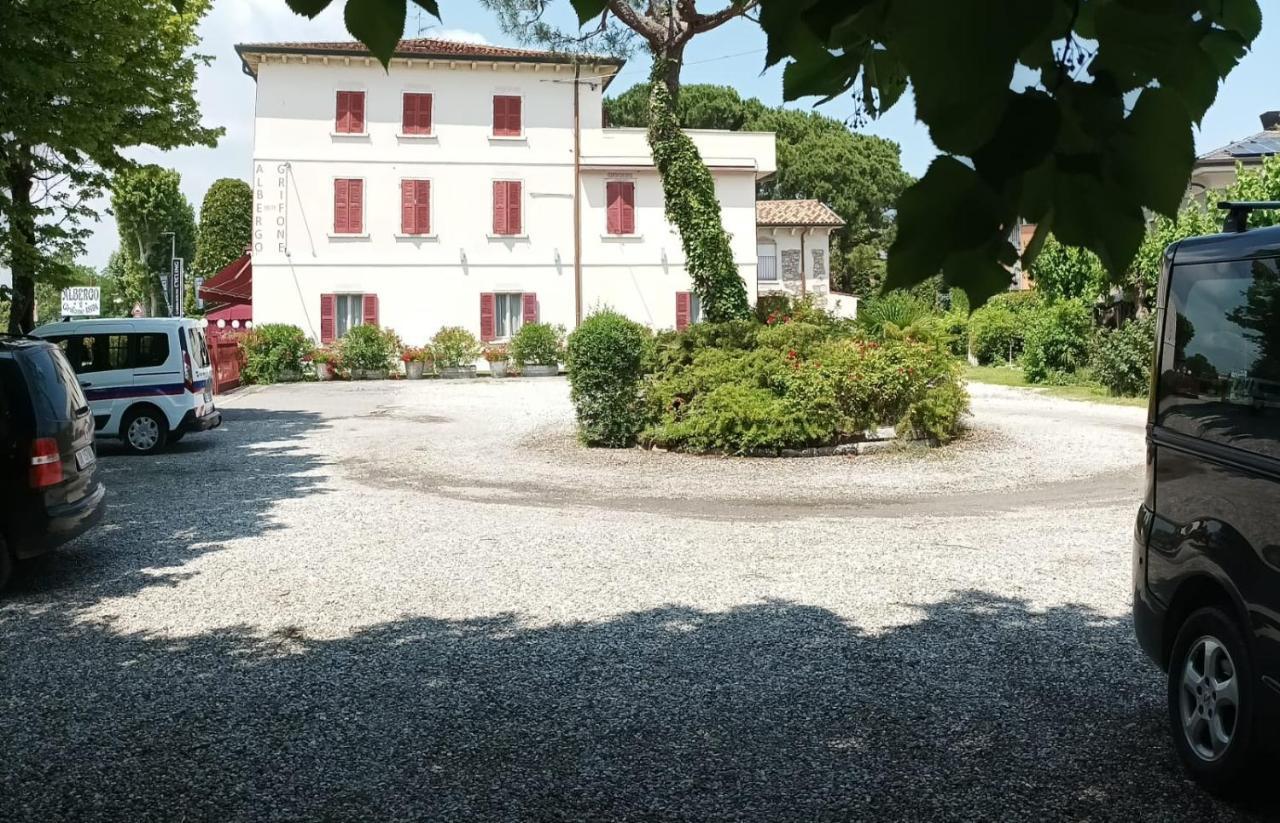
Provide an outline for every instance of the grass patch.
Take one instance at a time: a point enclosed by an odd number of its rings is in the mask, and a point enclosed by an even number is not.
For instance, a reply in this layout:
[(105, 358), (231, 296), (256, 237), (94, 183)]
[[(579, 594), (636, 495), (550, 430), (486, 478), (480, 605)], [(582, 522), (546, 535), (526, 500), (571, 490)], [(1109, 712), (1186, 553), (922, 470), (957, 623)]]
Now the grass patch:
[(1095, 384), (1057, 385), (1029, 384), (1022, 369), (1014, 367), (1002, 367), (965, 365), (965, 379), (970, 382), (1011, 387), (1032, 389), (1038, 393), (1057, 398), (1135, 407), (1146, 407), (1148, 403), (1147, 397), (1119, 397), (1110, 395), (1104, 387)]

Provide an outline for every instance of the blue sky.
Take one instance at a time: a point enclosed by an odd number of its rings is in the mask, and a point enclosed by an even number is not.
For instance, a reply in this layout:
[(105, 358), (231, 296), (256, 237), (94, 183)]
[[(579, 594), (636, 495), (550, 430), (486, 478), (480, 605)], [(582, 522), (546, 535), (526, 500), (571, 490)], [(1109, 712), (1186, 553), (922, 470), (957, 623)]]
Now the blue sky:
[[(312, 22), (289, 13), (284, 0), (214, 0), (214, 8), (202, 25), (202, 51), (216, 57), (213, 65), (201, 73), (198, 94), (207, 124), (226, 126), (227, 134), (216, 149), (184, 149), (165, 153), (144, 149), (132, 153), (138, 160), (174, 167), (183, 175), (183, 189), (197, 210), (207, 187), (218, 177), (248, 177), (252, 150), (254, 82), (242, 74), (232, 47), (238, 42), (289, 40), (347, 39), (341, 17), (342, 0)], [(1199, 154), (1261, 130), (1257, 115), (1268, 109), (1280, 109), (1280, 92), (1275, 92), (1275, 78), (1280, 75), (1280, 26), (1268, 22), (1253, 50), (1226, 81), (1195, 138)], [(763, 72), (765, 40), (757, 24), (740, 19), (694, 40), (687, 51), (682, 82), (732, 85), (745, 97), (756, 97), (771, 105), (781, 104), (781, 67)], [(421, 15), (422, 35), (505, 45), (519, 45), (500, 32), (493, 15), (468, 0), (442, 0), (443, 22)], [(888, 138), (900, 143), (904, 168), (918, 177), (937, 153), (923, 126), (915, 121), (913, 104), (908, 96), (880, 120), (865, 124), (860, 130)], [(101, 268), (118, 243), (114, 221), (105, 213), (95, 229), (82, 262)], [(639, 50), (609, 89), (617, 94), (646, 78), (649, 60)], [(819, 110), (842, 119), (853, 113), (852, 101), (846, 98), (828, 103)], [(562, 0), (559, 21), (572, 25), (568, 0)], [(406, 36), (417, 34), (419, 17), (411, 12)], [(790, 106), (809, 107), (813, 101), (801, 101)], [(701, 0), (706, 8), (719, 4)]]

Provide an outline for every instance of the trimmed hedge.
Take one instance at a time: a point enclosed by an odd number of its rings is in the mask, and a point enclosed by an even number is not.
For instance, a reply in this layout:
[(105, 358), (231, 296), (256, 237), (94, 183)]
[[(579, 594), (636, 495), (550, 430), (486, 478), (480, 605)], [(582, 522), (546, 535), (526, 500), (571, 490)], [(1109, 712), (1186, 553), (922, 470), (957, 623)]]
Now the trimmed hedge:
[(310, 353), (313, 345), (300, 328), (286, 324), (264, 324), (242, 334), (239, 343), (244, 360), (241, 370), (241, 380), (248, 384), (268, 384), (276, 382), (285, 374), (301, 374), (303, 357)]
[(530, 365), (557, 365), (562, 357), (564, 342), (564, 328), (544, 323), (530, 323), (522, 325), (512, 338), (509, 351), (510, 358), (519, 367)]
[(653, 338), (648, 329), (616, 312), (605, 310), (589, 315), (568, 338), (566, 357), (572, 399), (577, 416), (580, 438), (588, 445), (618, 448), (633, 445), (646, 422), (640, 389), (642, 379), (652, 364), (654, 351)]
[(1058, 300), (1035, 311), (1027, 331), (1024, 344), (1023, 365), (1026, 378), (1030, 383), (1061, 382), (1087, 364), (1094, 330), (1091, 312), (1083, 302), (1078, 300)]
[(1128, 321), (1117, 330), (1105, 330), (1099, 333), (1091, 362), (1095, 378), (1114, 395), (1125, 396), (1143, 396), (1149, 392), (1154, 354), (1155, 332), (1155, 314), (1150, 312), (1145, 318)]

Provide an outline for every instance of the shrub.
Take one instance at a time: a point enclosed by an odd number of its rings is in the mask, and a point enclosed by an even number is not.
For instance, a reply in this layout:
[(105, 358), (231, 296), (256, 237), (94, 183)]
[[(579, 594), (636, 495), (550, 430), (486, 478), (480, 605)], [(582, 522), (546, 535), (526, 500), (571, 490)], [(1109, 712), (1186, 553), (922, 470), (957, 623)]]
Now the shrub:
[(1027, 330), (1024, 346), (1023, 365), (1026, 378), (1030, 383), (1057, 382), (1074, 373), (1088, 362), (1093, 323), (1090, 309), (1081, 300), (1061, 300), (1044, 306), (1036, 312)]
[(536, 365), (556, 365), (560, 361), (564, 345), (564, 328), (543, 323), (524, 324), (512, 338), (510, 348), (510, 357), (517, 366)]
[(969, 339), (969, 350), (979, 363), (985, 365), (1006, 363), (1020, 355), (1024, 345), (1027, 327), (1040, 305), (1040, 301), (1033, 291), (1007, 292), (992, 298), (987, 304), (972, 313), (968, 319)]
[(303, 358), (311, 354), (313, 346), (300, 327), (284, 324), (265, 324), (245, 333), (240, 339), (240, 346), (244, 360), (240, 375), (245, 382), (267, 384), (276, 382), (283, 374), (301, 372)]
[(1154, 353), (1155, 329), (1154, 312), (1141, 319), (1131, 320), (1115, 330), (1104, 330), (1099, 334), (1091, 362), (1095, 378), (1114, 395), (1131, 396), (1142, 396), (1148, 392)]
[(659, 333), (656, 339), (658, 367), (663, 370), (676, 365), (689, 364), (699, 352), (710, 349), (750, 350), (756, 347), (758, 334), (762, 328), (758, 323), (748, 320), (733, 320), (720, 323), (696, 323), (679, 332), (668, 330)]
[(859, 308), (858, 317), (858, 324), (870, 334), (876, 337), (883, 337), (887, 326), (903, 329), (933, 314), (933, 308), (931, 304), (910, 292), (898, 290), (888, 292), (865, 301)]
[(350, 329), (341, 340), (341, 357), (343, 365), (352, 371), (388, 371), (399, 354), (399, 338), (392, 330), (380, 328), (374, 325), (359, 325)]
[(641, 392), (641, 380), (653, 362), (653, 339), (647, 328), (613, 311), (604, 310), (588, 316), (568, 338), (566, 354), (568, 375), (581, 438), (586, 444), (618, 448), (632, 445), (647, 422)]
[(482, 355), (483, 349), (477, 338), (463, 327), (445, 327), (440, 329), (432, 339), (431, 346), (437, 365), (443, 368), (456, 368), (473, 365)]

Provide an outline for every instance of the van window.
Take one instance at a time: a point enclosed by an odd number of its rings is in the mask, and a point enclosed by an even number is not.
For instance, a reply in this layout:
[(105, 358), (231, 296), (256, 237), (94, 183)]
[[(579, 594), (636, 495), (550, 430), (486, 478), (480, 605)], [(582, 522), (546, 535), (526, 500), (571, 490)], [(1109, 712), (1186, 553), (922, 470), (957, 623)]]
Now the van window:
[(143, 333), (130, 335), (135, 338), (137, 350), (135, 361), (135, 368), (151, 368), (163, 366), (169, 358), (169, 336), (164, 333)]
[(20, 360), (27, 375), (29, 390), (38, 418), (62, 421), (74, 420), (77, 411), (87, 405), (74, 374), (68, 367), (64, 359), (52, 350), (43, 348), (32, 350)]
[(210, 366), (210, 360), (204, 334), (202, 330), (193, 327), (188, 329), (189, 346), (193, 363), (196, 367), (205, 368)]
[(1280, 459), (1280, 271), (1274, 258), (1174, 267), (1171, 273), (1169, 305), (1162, 337), (1162, 368), (1157, 424), (1183, 434)]

